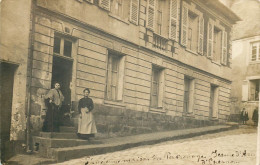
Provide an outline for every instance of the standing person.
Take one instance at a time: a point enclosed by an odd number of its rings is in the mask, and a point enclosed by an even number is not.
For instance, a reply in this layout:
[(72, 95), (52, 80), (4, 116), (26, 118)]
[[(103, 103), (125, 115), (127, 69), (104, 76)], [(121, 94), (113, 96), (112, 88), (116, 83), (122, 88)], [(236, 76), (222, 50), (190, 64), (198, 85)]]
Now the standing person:
[(255, 125), (257, 126), (258, 124), (258, 108), (256, 108), (253, 113), (252, 120), (253, 120)]
[(89, 139), (90, 137), (94, 137), (94, 134), (98, 132), (97, 131), (93, 114), (92, 113), (94, 106), (93, 102), (91, 98), (89, 98), (90, 90), (87, 88), (86, 87), (83, 91), (83, 93), (84, 97), (79, 100), (78, 109), (80, 115), (78, 123), (78, 137), (84, 139)]
[(64, 100), (64, 97), (61, 91), (60, 90), (60, 83), (56, 82), (54, 85), (54, 88), (49, 91), (45, 97), (45, 103), (47, 107), (47, 109), (45, 121), (44, 121), (42, 130), (46, 132), (58, 132), (59, 130), (59, 129), (60, 109)]
[(240, 116), (240, 120), (241, 120), (243, 125), (247, 123), (245, 122), (249, 120), (248, 113), (245, 109), (244, 107), (243, 110), (241, 112)]

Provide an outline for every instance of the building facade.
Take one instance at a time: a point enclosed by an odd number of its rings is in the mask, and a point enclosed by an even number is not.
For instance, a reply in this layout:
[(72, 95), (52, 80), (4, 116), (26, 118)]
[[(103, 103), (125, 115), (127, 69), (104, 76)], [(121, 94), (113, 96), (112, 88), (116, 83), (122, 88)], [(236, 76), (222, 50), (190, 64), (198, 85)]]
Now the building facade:
[(249, 119), (248, 124), (253, 124), (252, 118), (253, 112), (259, 105), (260, 73), (259, 68), (260, 55), (259, 57), (260, 49), (259, 45), (260, 43), (260, 36), (258, 35), (256, 36), (248, 37), (236, 40), (233, 41), (233, 48), (236, 55), (233, 60), (233, 72), (234, 78), (232, 86), (231, 98), (233, 103), (232, 107), (236, 113), (240, 112), (243, 107), (248, 111)]
[[(98, 131), (110, 135), (124, 135), (145, 132), (186, 128), (196, 127), (226, 122), (230, 114), (231, 64), (231, 26), (240, 19), (231, 11), (218, 1), (194, 0), (94, 0), (34, 0), (32, 4), (30, 19), (27, 24), (30, 28), (29, 37), (27, 69), (24, 73), (27, 77), (26, 83), (22, 83), (29, 91), (26, 96), (28, 107), (19, 111), (20, 117), (26, 114), (28, 132), (18, 128), (13, 132), (11, 128), (11, 135), (15, 139), (19, 139), (19, 135), (25, 136), (30, 141), (31, 136), (37, 135), (41, 130), (46, 108), (44, 104), (44, 96), (57, 80), (62, 84), (61, 89), (65, 97), (64, 105), (71, 113), (75, 111), (73, 119), (77, 120), (77, 102), (83, 95), (82, 90), (87, 87), (91, 90), (90, 96), (95, 104), (95, 115)], [(18, 125), (11, 124), (11, 127), (22, 125), (26, 120), (19, 120)]]

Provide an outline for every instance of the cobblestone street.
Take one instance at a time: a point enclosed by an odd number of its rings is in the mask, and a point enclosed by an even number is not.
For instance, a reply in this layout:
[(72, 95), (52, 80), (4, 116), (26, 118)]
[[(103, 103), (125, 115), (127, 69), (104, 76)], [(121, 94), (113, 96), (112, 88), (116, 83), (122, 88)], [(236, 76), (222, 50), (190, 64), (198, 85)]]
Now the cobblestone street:
[(188, 165), (211, 164), (224, 164), (251, 165), (255, 165), (255, 161), (257, 133), (255, 128), (244, 127), (239, 129), (196, 137), (192, 138), (165, 142), (154, 145), (143, 146), (121, 151), (77, 159), (71, 160), (66, 162), (60, 163), (60, 165), (83, 164), (93, 165), (102, 164), (113, 165), (118, 164), (127, 165), (131, 164), (136, 165), (180, 165)]

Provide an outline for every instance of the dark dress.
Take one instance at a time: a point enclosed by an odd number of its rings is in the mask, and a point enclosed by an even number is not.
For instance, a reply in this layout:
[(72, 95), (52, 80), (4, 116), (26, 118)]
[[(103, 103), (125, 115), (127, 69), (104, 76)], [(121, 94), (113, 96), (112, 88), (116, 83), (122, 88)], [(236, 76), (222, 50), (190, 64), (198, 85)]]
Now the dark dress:
[(83, 97), (85, 98), (80, 99), (78, 106), (78, 110), (81, 115), (81, 117), (79, 117), (78, 126), (78, 135), (80, 138), (84, 138), (86, 139), (90, 137), (93, 137), (95, 133), (97, 133), (95, 121), (93, 116), (92, 111), (94, 107), (94, 105), (92, 99), (87, 97)]
[(257, 126), (258, 123), (258, 109), (255, 109), (253, 113), (252, 119)]

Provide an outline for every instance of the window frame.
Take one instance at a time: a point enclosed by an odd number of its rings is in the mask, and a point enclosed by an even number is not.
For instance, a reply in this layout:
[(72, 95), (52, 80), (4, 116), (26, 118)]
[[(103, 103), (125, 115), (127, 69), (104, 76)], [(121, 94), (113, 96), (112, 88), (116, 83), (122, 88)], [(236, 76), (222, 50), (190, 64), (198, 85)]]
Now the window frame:
[[(123, 102), (123, 91), (125, 71), (125, 55), (119, 53), (114, 51), (108, 51), (107, 61), (106, 74), (106, 80), (105, 95), (104, 99), (107, 101), (118, 102)], [(113, 59), (117, 59), (117, 75), (116, 86), (115, 95), (112, 99), (112, 94), (113, 94), (111, 89), (112, 83), (112, 75), (113, 77), (112, 71)], [(111, 59), (111, 63), (110, 61)], [(110, 84), (110, 88), (109, 86)]]
[[(68, 59), (73, 60), (73, 53), (74, 41), (75, 43), (74, 39), (64, 35), (55, 33), (53, 39), (53, 55)], [(65, 45), (64, 46), (65, 42), (65, 41), (69, 41), (71, 44), (71, 49), (70, 56), (66, 56), (64, 53)], [(55, 52), (55, 38), (59, 38), (60, 40), (59, 53)]]
[[(251, 42), (250, 45), (250, 62), (260, 62), (260, 41), (253, 41), (255, 42)], [(253, 52), (252, 53), (253, 49), (253, 45), (256, 45), (256, 55), (255, 60), (252, 60)]]

